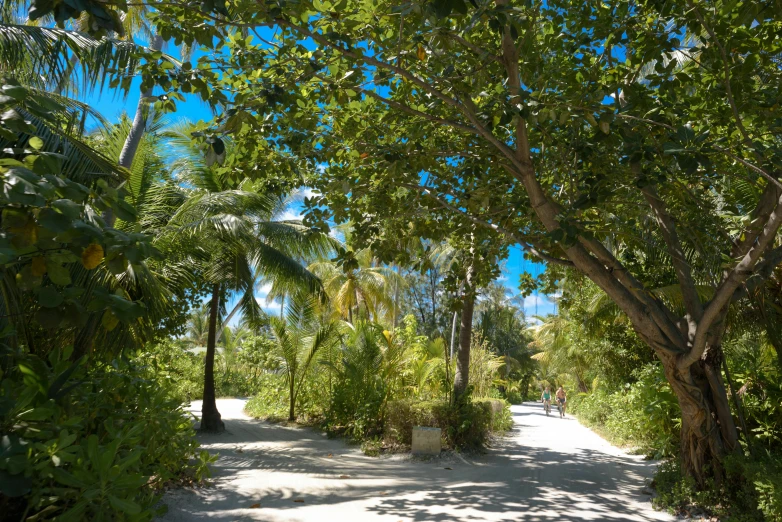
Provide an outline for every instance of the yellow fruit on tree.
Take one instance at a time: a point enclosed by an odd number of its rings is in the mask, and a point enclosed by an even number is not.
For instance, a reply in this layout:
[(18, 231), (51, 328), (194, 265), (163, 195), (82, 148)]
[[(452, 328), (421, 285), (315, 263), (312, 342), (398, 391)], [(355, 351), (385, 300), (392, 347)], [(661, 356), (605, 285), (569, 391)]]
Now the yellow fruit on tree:
[(96, 268), (101, 262), (104, 256), (104, 252), (102, 246), (94, 242), (84, 249), (81, 256), (81, 260), (84, 267), (89, 270)]

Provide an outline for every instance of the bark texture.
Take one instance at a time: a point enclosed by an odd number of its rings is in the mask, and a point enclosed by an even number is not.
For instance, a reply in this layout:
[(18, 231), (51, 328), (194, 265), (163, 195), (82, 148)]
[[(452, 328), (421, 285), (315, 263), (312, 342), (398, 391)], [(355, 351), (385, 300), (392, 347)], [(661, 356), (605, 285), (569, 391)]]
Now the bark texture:
[[(146, 121), (146, 106), (149, 104), (148, 99), (152, 94), (152, 88), (142, 91), (137, 106), (136, 112), (128, 135), (121, 151), (118, 162), (121, 167), (130, 168), (140, 143), (145, 131)], [(149, 48), (153, 51), (158, 51), (162, 49), (163, 41), (161, 36), (155, 35), (150, 43)]]
[(723, 355), (720, 346), (709, 346), (706, 357), (694, 365), (684, 368), (677, 367), (674, 357), (661, 357), (666, 376), (681, 406), (682, 420), (680, 444), (682, 465), (685, 472), (696, 479), (701, 486), (705, 485), (706, 478), (711, 475), (718, 481), (722, 480), (722, 462), (725, 456), (738, 448), (738, 433), (731, 413), (725, 388), (720, 372), (720, 366)]
[(202, 409), (202, 416), (200, 430), (215, 433), (224, 431), (225, 427), (216, 405), (216, 401), (214, 377), (214, 368), (217, 332), (217, 324), (219, 312), (219, 302), (221, 290), (219, 283), (213, 286), (210, 306), (209, 327), (204, 372), (204, 387)]
[(471, 264), (468, 268), (464, 288), (464, 293), (459, 335), (459, 346), (457, 356), (457, 366), (454, 378), (453, 397), (454, 403), (464, 393), (467, 388), (469, 381), (469, 372), (471, 340), (474, 307), (475, 301), (475, 291), (473, 282), (474, 274), (474, 269)]

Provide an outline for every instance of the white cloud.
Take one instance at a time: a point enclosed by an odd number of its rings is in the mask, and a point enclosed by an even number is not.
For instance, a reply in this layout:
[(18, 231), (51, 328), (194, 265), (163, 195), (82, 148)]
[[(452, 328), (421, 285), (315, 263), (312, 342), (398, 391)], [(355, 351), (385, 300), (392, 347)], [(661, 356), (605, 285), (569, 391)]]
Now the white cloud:
[(281, 214), (277, 218), (277, 220), (282, 221), (302, 220), (304, 216), (298, 211), (288, 208)]
[(302, 199), (307, 198), (311, 198), (315, 196), (319, 196), (320, 192), (316, 191), (316, 190), (309, 187), (305, 187), (301, 189), (300, 188), (299, 192), (302, 198)]
[(531, 323), (532, 321), (532, 315), (545, 315), (554, 313), (556, 305), (544, 295), (531, 295), (524, 298), (524, 302), (523, 307), (526, 315)]
[(272, 288), (272, 284), (268, 283), (256, 288), (255, 294), (256, 300), (262, 307), (266, 302), (268, 295)]

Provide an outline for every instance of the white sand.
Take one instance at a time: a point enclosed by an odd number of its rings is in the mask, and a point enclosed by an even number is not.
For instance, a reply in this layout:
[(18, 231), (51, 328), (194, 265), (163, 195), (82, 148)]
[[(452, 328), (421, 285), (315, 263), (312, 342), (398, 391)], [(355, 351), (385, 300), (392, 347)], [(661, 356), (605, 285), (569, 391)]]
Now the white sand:
[[(172, 490), (163, 499), (170, 509), (161, 521), (269, 521), (349, 522), (384, 521), (565, 521), (578, 520), (633, 521), (675, 520), (651, 507), (643, 485), (652, 477), (656, 465), (618, 450), (570, 417), (561, 420), (555, 411), (547, 418), (540, 404), (527, 404), (512, 407), (515, 424), (513, 431), (482, 456), (421, 461), (403, 457), (375, 458), (364, 456), (358, 448), (308, 429), (290, 428), (253, 420), (243, 413), (244, 400), (223, 398), (217, 402), (228, 432), (218, 435), (198, 435), (203, 447), (221, 456), (214, 468), (214, 485), (205, 488)], [(200, 411), (200, 402), (191, 405), (197, 415)]]

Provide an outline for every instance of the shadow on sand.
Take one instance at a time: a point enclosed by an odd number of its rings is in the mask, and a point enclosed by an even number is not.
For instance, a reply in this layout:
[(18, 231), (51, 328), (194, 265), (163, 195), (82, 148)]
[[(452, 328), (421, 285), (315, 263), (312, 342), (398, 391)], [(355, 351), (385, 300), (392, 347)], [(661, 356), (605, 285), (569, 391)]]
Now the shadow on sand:
[[(198, 491), (192, 503), (177, 507), (183, 520), (265, 520), (236, 511), (262, 501), (264, 511), (275, 520), (300, 520), (299, 510), (309, 509), (307, 520), (326, 520), (331, 518), (312, 518), (312, 510), (320, 506), (331, 512), (336, 505), (359, 502), (364, 516), (383, 515), (406, 521), (498, 520), (502, 521), (655, 520), (643, 489), (645, 479), (651, 476), (655, 464), (626, 456), (617, 456), (578, 447), (578, 442), (566, 453), (524, 445), (517, 438), (519, 430), (535, 429), (531, 417), (545, 415), (542, 410), (528, 408), (514, 414), (515, 426), (513, 432), (485, 454), (469, 462), (450, 460), (413, 461), (395, 458), (369, 458), (340, 441), (330, 440), (316, 431), (241, 419), (226, 420), (227, 433), (217, 435), (199, 434), (202, 444), (220, 456), (214, 470), (216, 486)], [(259, 487), (251, 489), (232, 487), (225, 481), (252, 470), (300, 474), (325, 480), (327, 485), (317, 490), (297, 491), (295, 487)], [(293, 502), (300, 496), (305, 502)]]

